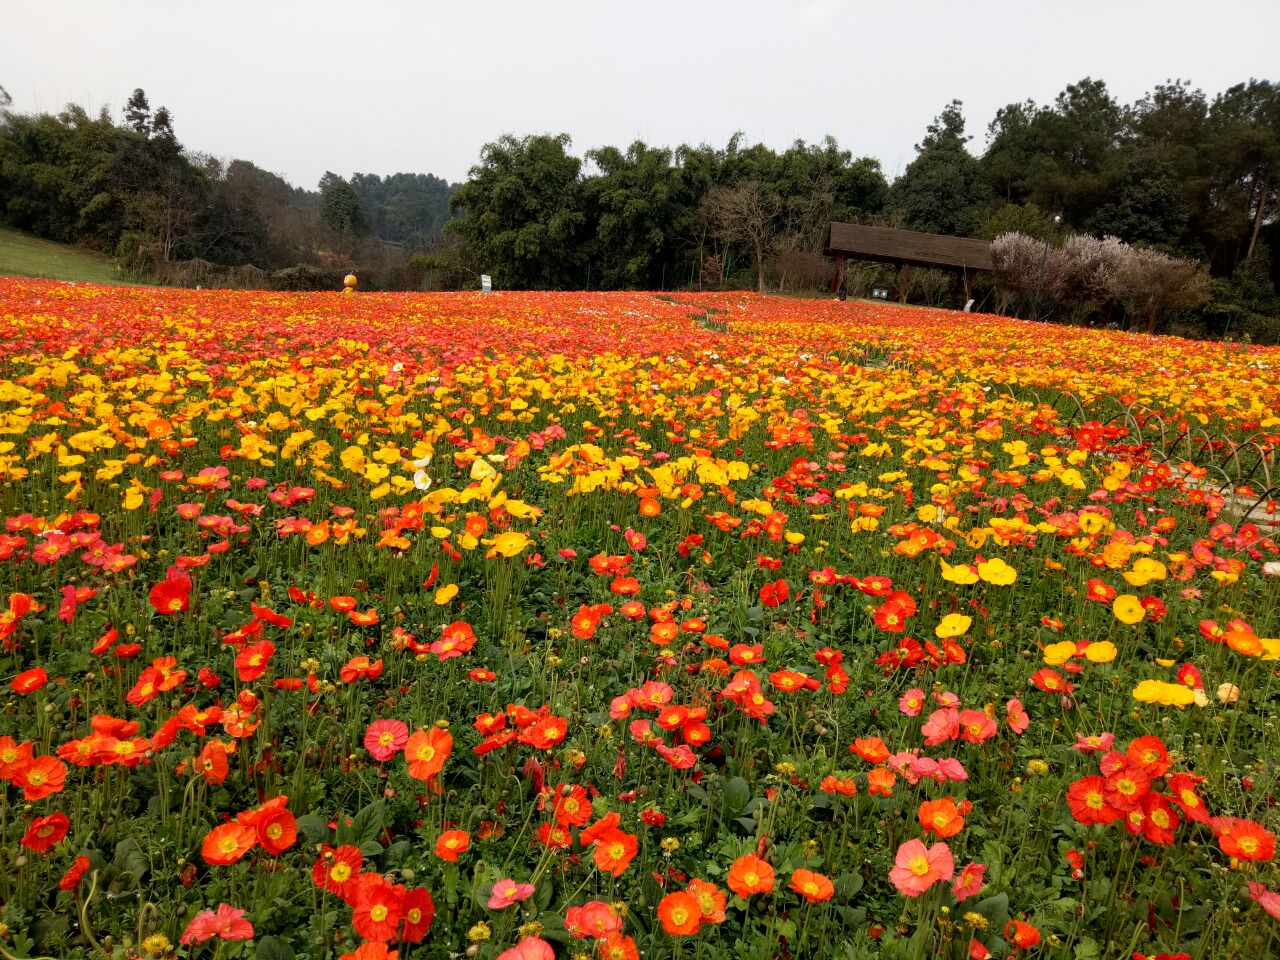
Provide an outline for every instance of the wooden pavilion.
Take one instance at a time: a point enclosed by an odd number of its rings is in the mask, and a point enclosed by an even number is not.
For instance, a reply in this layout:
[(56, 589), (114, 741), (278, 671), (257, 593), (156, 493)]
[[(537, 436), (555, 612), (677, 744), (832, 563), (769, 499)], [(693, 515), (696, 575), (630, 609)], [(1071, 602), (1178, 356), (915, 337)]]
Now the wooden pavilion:
[(845, 262), (848, 258), (895, 264), (899, 267), (899, 300), (905, 302), (910, 267), (915, 266), (953, 270), (958, 283), (963, 285), (965, 303), (971, 298), (973, 280), (976, 272), (993, 270), (991, 244), (986, 241), (897, 229), (832, 222), (828, 229), (824, 254), (835, 259), (835, 271), (832, 283), (832, 292), (838, 291), (842, 287)]

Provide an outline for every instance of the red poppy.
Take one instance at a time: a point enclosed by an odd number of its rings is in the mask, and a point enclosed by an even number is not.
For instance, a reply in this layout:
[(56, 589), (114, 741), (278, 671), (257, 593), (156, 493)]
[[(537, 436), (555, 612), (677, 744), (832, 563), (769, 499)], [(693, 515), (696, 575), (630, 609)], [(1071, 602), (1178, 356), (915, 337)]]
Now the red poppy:
[(766, 607), (776, 607), (787, 600), (791, 594), (788, 581), (784, 579), (780, 579), (775, 582), (766, 584), (760, 588), (760, 603)]
[(336, 894), (345, 900), (361, 870), (363, 859), (359, 849), (351, 845), (345, 845), (335, 848), (323, 844), (318, 858), (313, 866), (312, 878), (315, 885), (328, 892)]
[(67, 891), (73, 890), (79, 885), (80, 881), (91, 866), (91, 862), (86, 855), (78, 855), (72, 866), (60, 880), (58, 885), (60, 890)]
[(152, 587), (149, 594), (149, 600), (153, 608), (159, 613), (165, 615), (174, 615), (188, 611), (192, 586), (191, 578), (177, 567), (170, 567), (166, 579)]
[(701, 910), (697, 900), (686, 892), (675, 892), (664, 896), (658, 904), (657, 913), (665, 932), (673, 936), (689, 936), (697, 933), (701, 923)]
[(1172, 799), (1180, 808), (1187, 819), (1201, 823), (1210, 823), (1210, 815), (1203, 801), (1196, 792), (1195, 787), (1205, 779), (1185, 772), (1171, 775), (1166, 781)]
[(35, 801), (59, 792), (64, 788), (67, 766), (55, 756), (39, 756), (18, 770), (13, 777), (14, 784), (23, 790), (24, 800)]
[(621, 877), (638, 851), (638, 842), (635, 836), (614, 828), (606, 831), (594, 841), (593, 858), (596, 865), (601, 871), (610, 873), (616, 877)]
[(1112, 805), (1107, 798), (1106, 781), (1103, 777), (1094, 775), (1086, 777), (1071, 784), (1067, 793), (1067, 802), (1073, 816), (1079, 823), (1086, 825), (1111, 823), (1123, 816), (1123, 812)]
[(464, 830), (448, 830), (441, 834), (436, 843), (435, 848), (436, 855), (447, 862), (456, 862), (459, 856), (470, 847), (470, 835)]
[(46, 816), (38, 817), (32, 822), (21, 841), (22, 845), (38, 853), (44, 853), (63, 839), (69, 830), (70, 822), (68, 816), (59, 812)]
[(1005, 926), (1004, 935), (1007, 940), (1011, 941), (1019, 948), (1027, 949), (1035, 946), (1039, 943), (1041, 936), (1037, 928), (1029, 924), (1016, 920), (1009, 920)]
[(592, 813), (592, 804), (585, 789), (580, 785), (566, 786), (558, 790), (553, 811), (554, 819), (563, 826), (581, 827), (590, 820)]
[(367, 883), (362, 884), (352, 914), (352, 926), (359, 935), (371, 942), (389, 942), (395, 938), (404, 915), (405, 889), (388, 882), (376, 874), (370, 874), (371, 880)]
[(1256, 822), (1236, 817), (1218, 817), (1212, 819), (1211, 824), (1223, 853), (1242, 861), (1265, 861), (1273, 858), (1275, 850), (1275, 836)]
[(431, 926), (435, 913), (435, 906), (430, 892), (425, 888), (414, 888), (407, 891), (404, 897), (402, 907), (404, 924), (400, 931), (403, 941), (411, 943), (417, 943), (422, 941)]
[(1148, 841), (1163, 846), (1171, 846), (1175, 838), (1174, 833), (1181, 822), (1168, 797), (1149, 792), (1143, 799), (1141, 809), (1143, 816), (1141, 832)]
[(770, 893), (774, 888), (775, 872), (769, 862), (754, 854), (747, 854), (734, 861), (728, 875), (728, 885), (735, 894), (744, 898), (759, 893)]
[(239, 679), (244, 684), (260, 678), (266, 671), (271, 657), (275, 651), (275, 646), (272, 642), (264, 640), (247, 646), (236, 655), (235, 662)]
[(38, 666), (17, 674), (10, 683), (11, 688), (20, 695), (26, 695), (41, 689), (48, 681), (48, 675), (44, 668)]
[(832, 880), (822, 874), (804, 869), (797, 869), (792, 874), (790, 888), (811, 903), (822, 902), (832, 898), (834, 891)]

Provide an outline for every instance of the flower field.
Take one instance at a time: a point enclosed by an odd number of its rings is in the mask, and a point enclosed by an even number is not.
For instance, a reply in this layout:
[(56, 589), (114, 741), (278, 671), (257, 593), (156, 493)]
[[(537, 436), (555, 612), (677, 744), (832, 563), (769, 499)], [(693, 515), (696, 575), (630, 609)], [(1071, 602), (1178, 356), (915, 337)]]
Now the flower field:
[(0, 278), (0, 922), (0, 956), (552, 960), (556, 958), (1262, 958), (1280, 953), (1280, 873), (1274, 861), (1280, 706), (1280, 350), (1157, 338), (911, 308), (721, 294), (316, 295), (111, 288)]

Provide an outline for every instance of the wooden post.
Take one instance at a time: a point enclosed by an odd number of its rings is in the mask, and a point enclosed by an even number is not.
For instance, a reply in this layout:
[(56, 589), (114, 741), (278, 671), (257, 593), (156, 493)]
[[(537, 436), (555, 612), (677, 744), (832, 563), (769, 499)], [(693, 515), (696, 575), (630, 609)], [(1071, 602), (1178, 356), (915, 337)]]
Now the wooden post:
[(907, 300), (907, 294), (909, 283), (910, 265), (905, 263), (901, 265), (899, 273), (899, 304), (905, 304)]
[(835, 258), (835, 272), (832, 280), (831, 289), (831, 293), (838, 293), (842, 286), (846, 255), (838, 252)]
[(967, 305), (972, 296), (973, 285), (975, 278), (975, 273), (971, 271), (966, 271), (964, 283), (965, 295), (965, 304)]

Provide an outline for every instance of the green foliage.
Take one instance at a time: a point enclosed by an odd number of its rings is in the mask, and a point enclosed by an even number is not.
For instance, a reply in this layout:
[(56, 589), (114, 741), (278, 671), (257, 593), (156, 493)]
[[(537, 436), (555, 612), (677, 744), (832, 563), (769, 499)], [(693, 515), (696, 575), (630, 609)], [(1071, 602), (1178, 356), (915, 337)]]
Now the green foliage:
[(1014, 204), (1002, 201), (987, 209), (981, 218), (976, 233), (977, 237), (991, 241), (1004, 234), (1011, 233), (1019, 233), (1041, 241), (1050, 238), (1053, 231), (1053, 219), (1032, 203)]
[(1271, 254), (1266, 243), (1260, 241), (1251, 257), (1243, 262), (1229, 278), (1214, 278), (1211, 299), (1202, 310), (1201, 321), (1205, 329), (1213, 335), (1247, 339), (1261, 344), (1280, 344), (1280, 301), (1270, 274)]
[(371, 174), (356, 173), (349, 183), (358, 196), (370, 228), (380, 239), (418, 251), (439, 238), (449, 217), (449, 198), (455, 188), (445, 180), (429, 174), (399, 173), (384, 177)]

